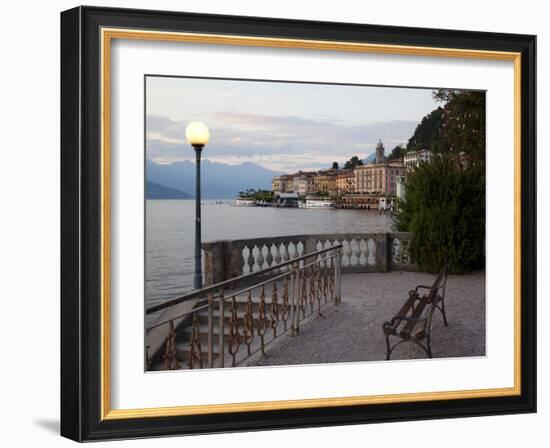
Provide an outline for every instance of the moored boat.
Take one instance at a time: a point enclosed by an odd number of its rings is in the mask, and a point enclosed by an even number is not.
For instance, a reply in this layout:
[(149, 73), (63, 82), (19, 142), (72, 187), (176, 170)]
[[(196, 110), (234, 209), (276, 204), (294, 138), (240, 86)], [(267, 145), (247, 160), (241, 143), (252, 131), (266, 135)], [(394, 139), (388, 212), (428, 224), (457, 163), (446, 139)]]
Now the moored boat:
[(251, 207), (256, 206), (256, 202), (254, 199), (246, 198), (236, 198), (233, 205), (235, 206), (244, 207)]
[(335, 203), (329, 200), (319, 199), (306, 199), (305, 203), (304, 201), (299, 203), (299, 208), (312, 209), (331, 209), (335, 208)]

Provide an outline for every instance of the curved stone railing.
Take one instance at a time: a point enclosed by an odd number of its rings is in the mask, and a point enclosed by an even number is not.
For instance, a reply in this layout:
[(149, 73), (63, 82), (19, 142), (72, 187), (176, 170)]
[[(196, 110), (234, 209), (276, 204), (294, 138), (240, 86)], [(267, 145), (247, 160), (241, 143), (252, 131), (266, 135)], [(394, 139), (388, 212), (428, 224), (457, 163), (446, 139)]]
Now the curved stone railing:
[(238, 276), (262, 270), (289, 260), (340, 244), (343, 245), (341, 263), (342, 273), (357, 272), (384, 272), (390, 270), (402, 270), (413, 271), (417, 269), (410, 253), (411, 233), (394, 232), (392, 233), (358, 233), (299, 235), (233, 240), (222, 240), (203, 243), (205, 276), (205, 284), (212, 284)]

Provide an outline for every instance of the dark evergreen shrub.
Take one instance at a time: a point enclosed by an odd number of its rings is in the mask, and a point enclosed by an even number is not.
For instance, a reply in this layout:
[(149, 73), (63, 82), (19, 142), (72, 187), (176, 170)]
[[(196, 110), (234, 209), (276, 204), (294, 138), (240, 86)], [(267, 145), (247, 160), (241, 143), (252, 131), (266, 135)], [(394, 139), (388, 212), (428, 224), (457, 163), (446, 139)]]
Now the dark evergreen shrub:
[(424, 163), (408, 175), (404, 199), (400, 204), (395, 220), (395, 226), (398, 231), (412, 232), (413, 238), (411, 252), (420, 269), (431, 272), (437, 272), (445, 262), (449, 263), (450, 273), (460, 273), (484, 267), (485, 259), (485, 179), (484, 164), (479, 163), (464, 169), (452, 155), (447, 156), (435, 156), (430, 163)]

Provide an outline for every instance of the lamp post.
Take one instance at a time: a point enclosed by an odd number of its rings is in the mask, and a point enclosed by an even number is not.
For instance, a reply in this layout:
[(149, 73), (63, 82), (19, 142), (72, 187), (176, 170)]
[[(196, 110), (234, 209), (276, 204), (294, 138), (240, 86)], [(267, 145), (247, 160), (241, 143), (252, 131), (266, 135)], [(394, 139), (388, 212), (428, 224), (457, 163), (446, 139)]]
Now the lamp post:
[(194, 289), (202, 289), (201, 243), (201, 191), (200, 170), (201, 152), (209, 140), (210, 135), (207, 126), (201, 122), (190, 122), (186, 129), (186, 136), (188, 143), (192, 146), (195, 151), (196, 159), (196, 178), (195, 231), (195, 252)]

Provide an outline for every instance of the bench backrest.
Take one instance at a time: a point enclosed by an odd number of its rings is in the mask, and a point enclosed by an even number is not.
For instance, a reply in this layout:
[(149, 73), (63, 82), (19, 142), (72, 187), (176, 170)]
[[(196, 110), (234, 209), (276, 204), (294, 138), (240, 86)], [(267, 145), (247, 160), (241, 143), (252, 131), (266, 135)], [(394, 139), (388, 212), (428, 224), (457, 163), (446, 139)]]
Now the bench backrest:
[(448, 270), (448, 266), (449, 265), (445, 264), (439, 273), (432, 286), (429, 293), (428, 298), (428, 302), (432, 302), (436, 297), (440, 289), (443, 289), (443, 294), (446, 285)]

